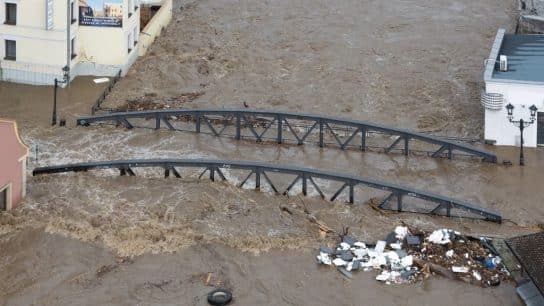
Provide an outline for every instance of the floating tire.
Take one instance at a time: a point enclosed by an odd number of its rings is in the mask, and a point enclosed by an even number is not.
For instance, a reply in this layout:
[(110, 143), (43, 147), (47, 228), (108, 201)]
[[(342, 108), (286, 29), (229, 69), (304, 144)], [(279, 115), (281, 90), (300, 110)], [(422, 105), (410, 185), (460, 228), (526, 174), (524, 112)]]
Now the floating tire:
[(220, 288), (214, 290), (209, 293), (207, 297), (208, 303), (214, 306), (222, 306), (226, 305), (230, 303), (232, 299), (232, 295), (231, 291), (227, 289)]

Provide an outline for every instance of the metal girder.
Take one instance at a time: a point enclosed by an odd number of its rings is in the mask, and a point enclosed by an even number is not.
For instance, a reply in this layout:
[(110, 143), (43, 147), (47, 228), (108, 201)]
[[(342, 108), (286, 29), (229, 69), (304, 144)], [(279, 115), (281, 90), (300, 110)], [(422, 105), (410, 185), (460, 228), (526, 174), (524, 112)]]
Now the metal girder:
[(437, 212), (440, 207), (446, 207), (447, 216), (451, 215), (451, 209), (458, 209), (490, 221), (501, 222), (502, 218), (498, 213), (482, 208), (470, 203), (420, 190), (353, 175), (292, 166), (279, 165), (245, 161), (190, 159), (146, 159), (142, 160), (123, 160), (92, 162), (80, 163), (37, 168), (33, 170), (33, 175), (50, 174), (54, 173), (88, 171), (89, 170), (111, 168), (120, 170), (121, 174), (136, 175), (131, 169), (141, 167), (147, 167), (167, 169), (184, 168), (205, 168), (199, 178), (208, 170), (210, 174), (210, 179), (214, 181), (214, 174), (218, 173), (221, 178), (227, 180), (222, 171), (229, 169), (237, 169), (250, 171), (249, 175), (245, 178), (239, 186), (243, 186), (253, 173), (256, 177), (256, 189), (260, 188), (260, 179), (261, 173), (275, 192), (279, 193), (277, 188), (264, 172), (270, 172), (297, 176), (284, 191), (284, 196), (301, 180), (302, 182), (302, 192), (307, 193), (307, 180), (314, 185), (320, 196), (326, 197), (314, 179), (318, 178), (326, 181), (343, 183), (342, 187), (331, 197), (333, 202), (345, 188), (349, 186), (349, 202), (353, 203), (355, 199), (354, 186), (361, 185), (391, 193), (384, 202), (388, 201), (392, 195), (397, 196), (397, 211), (403, 211), (403, 198), (409, 197), (435, 203), (440, 205), (427, 213), (432, 214)]
[[(128, 119), (155, 117), (159, 122), (156, 127), (160, 128), (160, 118), (168, 129), (176, 129), (169, 123), (168, 118), (173, 117), (193, 118), (196, 132), (201, 133), (201, 124), (202, 118), (215, 136), (220, 136), (222, 132), (218, 132), (209, 121), (207, 116), (223, 116), (227, 122), (231, 118), (231, 124), (236, 126), (236, 134), (235, 139), (241, 139), (241, 128), (248, 127), (257, 141), (262, 141), (262, 137), (275, 122), (278, 127), (276, 134), (277, 143), (285, 142), (282, 131), (284, 124), (296, 139), (298, 145), (302, 145), (315, 128), (319, 126), (319, 146), (324, 147), (324, 128), (329, 129), (341, 149), (345, 149), (359, 131), (361, 132), (361, 150), (367, 150), (367, 133), (376, 132), (398, 137), (392, 145), (384, 149), (388, 154), (400, 141), (404, 140), (403, 154), (408, 155), (409, 151), (409, 140), (416, 140), (431, 145), (440, 146), (439, 150), (432, 154), (433, 157), (441, 157), (444, 150), (448, 150), (448, 158), (452, 159), (454, 150), (463, 154), (478, 157), (487, 162), (496, 163), (497, 159), (496, 155), (470, 145), (403, 129), (394, 128), (363, 121), (321, 115), (263, 110), (233, 109), (168, 109), (118, 113), (112, 113), (104, 115), (83, 117), (77, 118), (77, 124), (84, 126), (99, 122), (115, 122), (128, 128), (135, 127)], [(298, 120), (309, 121), (312, 125), (302, 137), (294, 130), (288, 120)], [(261, 134), (257, 133), (248, 118), (259, 118), (257, 117), (271, 118), (269, 124)], [(346, 130), (355, 131), (346, 141), (342, 141), (331, 127), (332, 124)], [(243, 118), (247, 126), (242, 126), (241, 122)]]

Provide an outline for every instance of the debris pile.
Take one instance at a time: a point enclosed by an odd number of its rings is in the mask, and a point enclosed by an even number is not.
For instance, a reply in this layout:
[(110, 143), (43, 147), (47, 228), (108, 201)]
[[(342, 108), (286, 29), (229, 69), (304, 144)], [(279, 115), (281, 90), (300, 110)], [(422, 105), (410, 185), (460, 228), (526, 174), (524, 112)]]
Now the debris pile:
[(403, 226), (398, 226), (385, 239), (378, 241), (374, 244), (362, 242), (349, 236), (342, 236), (342, 240), (335, 248), (321, 247), (317, 259), (320, 264), (334, 266), (346, 277), (352, 278), (352, 272), (360, 270), (366, 271), (375, 270), (381, 271), (375, 279), (389, 284), (412, 283), (425, 279), (432, 274), (438, 274), (453, 279), (484, 286), (497, 286), (501, 281), (509, 279), (509, 275), (497, 253), (487, 239), (464, 236), (454, 230), (440, 229), (431, 233), (419, 232), (414, 232)]

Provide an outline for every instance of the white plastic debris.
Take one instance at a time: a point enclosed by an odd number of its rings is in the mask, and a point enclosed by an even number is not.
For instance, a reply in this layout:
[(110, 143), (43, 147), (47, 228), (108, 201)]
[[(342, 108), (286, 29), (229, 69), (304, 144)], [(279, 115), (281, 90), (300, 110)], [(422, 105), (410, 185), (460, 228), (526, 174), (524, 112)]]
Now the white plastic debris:
[(371, 260), (372, 264), (373, 267), (376, 268), (376, 269), (382, 267), (380, 266), (385, 266), (387, 263), (385, 256), (381, 255), (379, 255)]
[(373, 265), (371, 261), (367, 261), (365, 262), (361, 262), (361, 265), (364, 269), (366, 271), (370, 270), (370, 269)]
[(392, 274), (388, 271), (384, 270), (382, 273), (376, 276), (376, 280), (386, 282), (384, 281), (388, 281), (391, 275)]
[(330, 258), (329, 254), (327, 254), (322, 252), (317, 256), (317, 260), (321, 263), (327, 265), (331, 265), (332, 263), (331, 259)]
[(408, 227), (398, 226), (397, 226), (394, 231), (396, 235), (394, 236), (398, 239), (401, 240), (401, 241), (405, 239), (405, 237), (409, 234)]
[(354, 245), (356, 247), (365, 249), (366, 248), (366, 244), (362, 242), (355, 242)]
[(381, 241), (377, 241), (375, 248), (374, 248), (377, 253), (379, 254), (383, 253), (383, 250), (384, 252), (386, 245), (386, 243), (387, 242), (379, 240)]
[(469, 253), (465, 253), (464, 257), (465, 255), (465, 259), (466, 257), (468, 260), (469, 256)]
[(401, 273), (397, 271), (391, 271), (390, 274), (390, 280), (393, 281), (398, 282), (399, 277), (400, 279)]
[(409, 255), (402, 258), (401, 261), (402, 266), (408, 269), (413, 265), (413, 256), (411, 255)]
[(449, 230), (445, 229), (439, 229), (441, 230), (436, 230), (426, 239), (429, 241), (436, 244), (442, 244), (440, 245), (446, 244), (451, 242), (449, 232)]
[(97, 84), (105, 83), (109, 81), (109, 78), (95, 78), (97, 79), (93, 79), (93, 81), (96, 85)]
[(356, 259), (361, 260), (366, 254), (367, 256), (368, 251), (365, 249), (355, 249), (353, 252), (354, 255)]
[(348, 250), (350, 249), (350, 245), (347, 243), (344, 242), (340, 243), (340, 248), (343, 250)]
[(458, 273), (467, 273), (469, 272), (469, 268), (468, 267), (460, 266), (452, 266), (451, 268), (453, 272)]
[(347, 264), (347, 262), (340, 258), (336, 258), (331, 262), (336, 266), (346, 266)]
[(473, 277), (479, 281), (482, 279), (481, 274), (479, 272), (475, 271), (472, 272)]
[(392, 249), (398, 250), (402, 249), (402, 243), (398, 242), (400, 243), (391, 243), (390, 245)]
[(445, 253), (446, 257), (450, 258), (453, 257), (454, 253), (455, 252), (451, 249), (449, 250)]
[(502, 261), (500, 257), (498, 256), (497, 256), (493, 258), (492, 261), (495, 266), (498, 266)]
[(394, 264), (400, 262), (400, 259), (397, 253), (398, 252), (392, 251), (388, 251), (390, 252), (386, 252), (384, 255), (389, 259), (390, 263)]

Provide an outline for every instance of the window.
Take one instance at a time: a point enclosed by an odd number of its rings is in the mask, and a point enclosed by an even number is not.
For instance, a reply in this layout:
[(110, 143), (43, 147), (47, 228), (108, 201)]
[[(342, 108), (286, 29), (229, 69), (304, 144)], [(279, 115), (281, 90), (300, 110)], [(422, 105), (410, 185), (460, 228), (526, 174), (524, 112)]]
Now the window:
[(17, 15), (17, 4), (11, 3), (7, 3), (5, 4), (6, 8), (6, 16), (4, 24), (12, 25), (16, 25)]
[(76, 49), (76, 42), (74, 37), (71, 41), (71, 59), (73, 59), (77, 56)]
[(134, 42), (134, 46), (136, 46), (138, 42), (138, 35), (137, 28), (134, 28), (133, 32)]
[(130, 53), (131, 52), (134, 45), (132, 34), (133, 33), (129, 34), (128, 39), (128, 53)]
[(11, 60), (15, 61), (16, 59), (16, 41), (12, 40), (5, 40), (5, 60)]
[(71, 2), (71, 23), (73, 24), (77, 21), (75, 9), (75, 3), (73, 2)]

